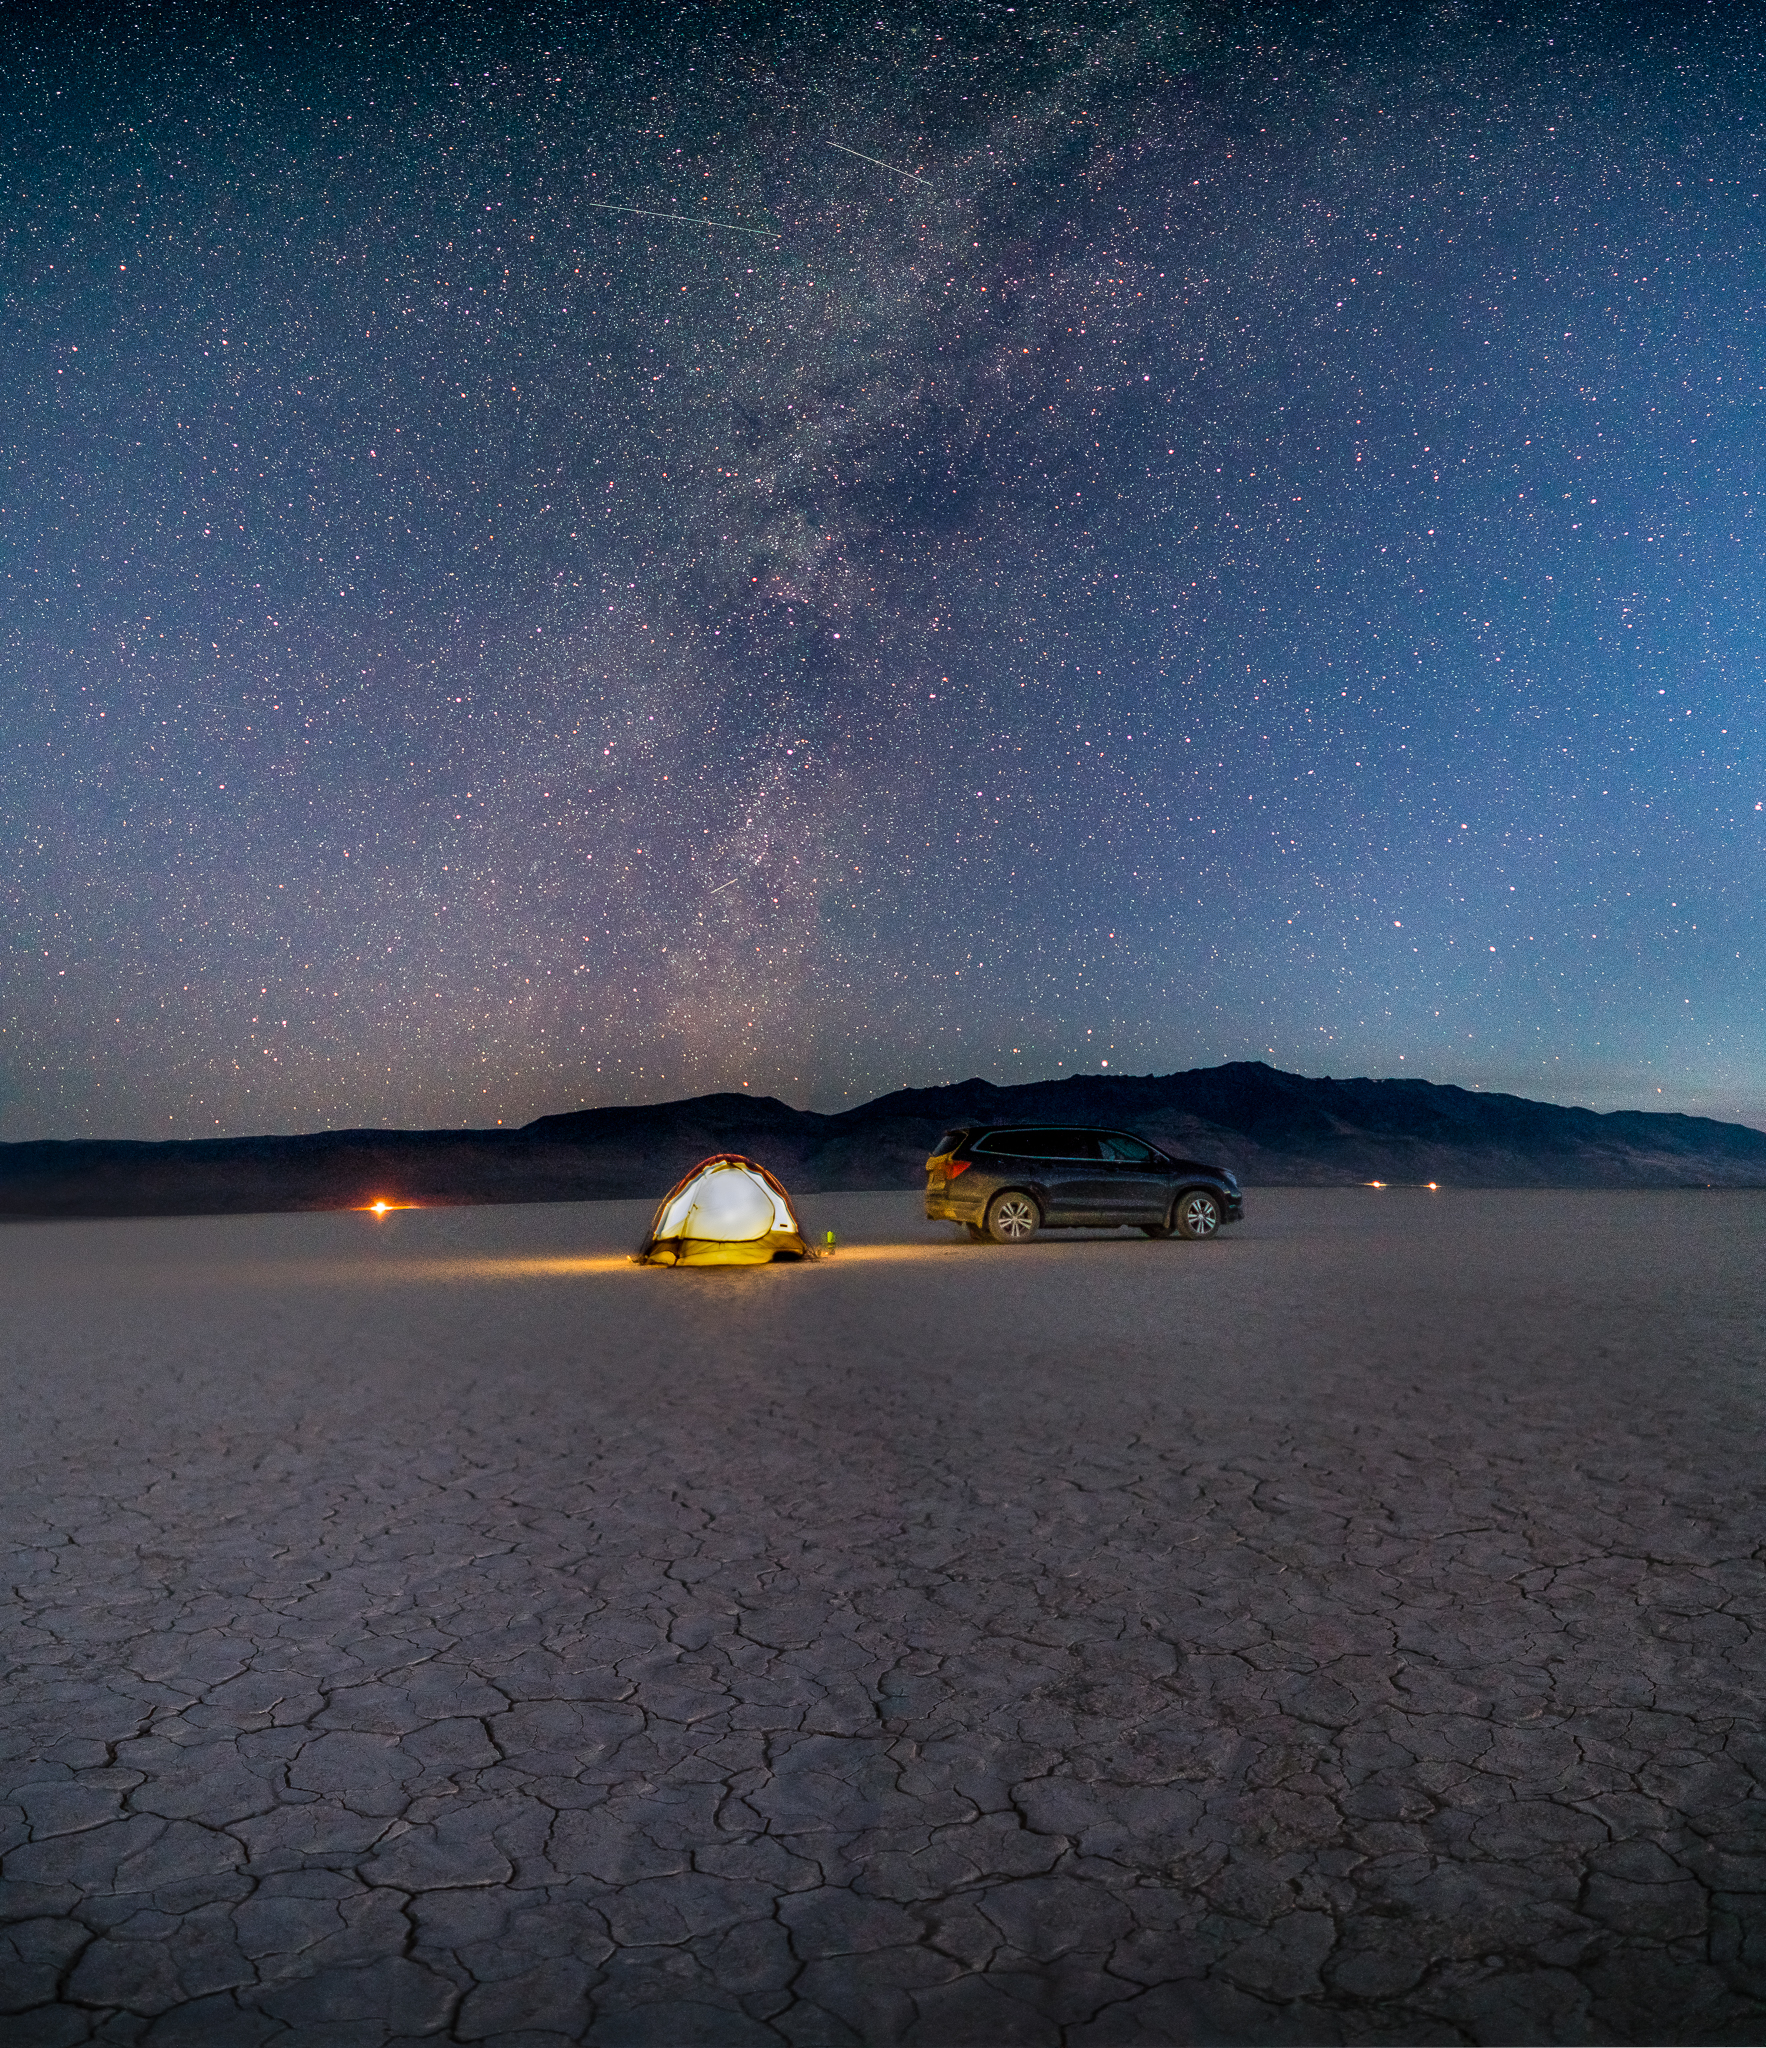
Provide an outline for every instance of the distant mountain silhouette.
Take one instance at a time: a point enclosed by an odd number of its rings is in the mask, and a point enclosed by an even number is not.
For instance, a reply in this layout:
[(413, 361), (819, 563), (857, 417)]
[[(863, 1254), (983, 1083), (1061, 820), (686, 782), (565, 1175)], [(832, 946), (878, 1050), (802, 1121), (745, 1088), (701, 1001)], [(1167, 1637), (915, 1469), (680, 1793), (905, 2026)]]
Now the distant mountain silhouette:
[(0, 1144), (0, 1216), (26, 1218), (188, 1214), (350, 1208), (383, 1198), (437, 1205), (659, 1196), (700, 1157), (726, 1149), (756, 1156), (799, 1192), (919, 1187), (924, 1156), (941, 1131), (963, 1121), (1095, 1123), (1134, 1129), (1175, 1154), (1233, 1168), (1249, 1186), (1424, 1182), (1479, 1187), (1766, 1187), (1766, 1131), (1677, 1113), (1595, 1112), (1413, 1080), (1309, 1079), (1255, 1061), (1159, 1077), (1088, 1075), (1002, 1088), (978, 1078), (941, 1088), (905, 1089), (835, 1115), (796, 1110), (773, 1098), (731, 1092), (660, 1104), (589, 1109), (544, 1117), (517, 1130), (332, 1132), (298, 1136), (159, 1142), (74, 1140)]

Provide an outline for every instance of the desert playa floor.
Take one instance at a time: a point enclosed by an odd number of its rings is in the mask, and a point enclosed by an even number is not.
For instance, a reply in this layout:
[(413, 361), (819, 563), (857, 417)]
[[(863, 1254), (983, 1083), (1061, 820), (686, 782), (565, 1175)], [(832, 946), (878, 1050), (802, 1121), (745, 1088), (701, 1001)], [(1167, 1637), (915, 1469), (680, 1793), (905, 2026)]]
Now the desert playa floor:
[(1243, 1226), (1205, 1247), (1102, 1237), (971, 1248), (897, 1194), (809, 1199), (805, 1222), (844, 1240), (832, 1263), (741, 1272), (645, 1272), (623, 1263), (647, 1204), (14, 1227), (0, 1231), (1, 1504), (9, 1561), (0, 1826), (0, 2038), (7, 2042), (668, 2044), (1737, 2041), (1766, 2039), (1766, 1659), (1762, 1659), (1766, 1196), (1389, 1191), (1255, 1192)]

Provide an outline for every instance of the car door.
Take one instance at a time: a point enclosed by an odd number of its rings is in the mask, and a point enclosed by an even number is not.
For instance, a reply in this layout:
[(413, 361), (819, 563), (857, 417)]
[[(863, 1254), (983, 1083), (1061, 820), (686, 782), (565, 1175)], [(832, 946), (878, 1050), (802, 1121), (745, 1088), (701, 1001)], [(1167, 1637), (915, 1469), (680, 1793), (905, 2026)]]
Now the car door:
[(1093, 1224), (1109, 1219), (1119, 1195), (1114, 1166), (1101, 1157), (1099, 1134), (1087, 1129), (1068, 1129), (1043, 1132), (1050, 1156), (1051, 1195), (1058, 1180), (1058, 1205), (1064, 1220), (1072, 1224)]
[(1172, 1196), (1172, 1166), (1144, 1142), (1125, 1133), (1099, 1133), (1099, 1146), (1109, 1187), (1106, 1206), (1124, 1221), (1139, 1224), (1163, 1222)]
[(978, 1158), (985, 1156), (990, 1174), (1006, 1175), (1035, 1194), (1047, 1225), (1058, 1226), (1082, 1220), (1087, 1213), (1084, 1175), (1095, 1178), (1097, 1172), (1095, 1140), (1087, 1148), (1088, 1133), (1042, 1128), (1022, 1128), (994, 1132), (977, 1147)]

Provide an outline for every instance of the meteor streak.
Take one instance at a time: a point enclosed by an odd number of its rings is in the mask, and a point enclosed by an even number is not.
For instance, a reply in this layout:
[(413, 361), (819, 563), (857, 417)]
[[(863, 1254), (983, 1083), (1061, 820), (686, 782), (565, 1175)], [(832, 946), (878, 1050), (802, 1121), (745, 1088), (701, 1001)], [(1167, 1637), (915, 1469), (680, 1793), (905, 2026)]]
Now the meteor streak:
[(699, 227), (722, 228), (766, 238), (776, 238), (777, 231), (756, 229), (739, 224), (672, 213), (666, 213), (626, 206), (591, 201), (586, 203), (594, 209), (613, 211), (670, 221), (675, 221)]
[(932, 190), (931, 181), (897, 166), (890, 165), (829, 139), (827, 145), (890, 172), (926, 186)]

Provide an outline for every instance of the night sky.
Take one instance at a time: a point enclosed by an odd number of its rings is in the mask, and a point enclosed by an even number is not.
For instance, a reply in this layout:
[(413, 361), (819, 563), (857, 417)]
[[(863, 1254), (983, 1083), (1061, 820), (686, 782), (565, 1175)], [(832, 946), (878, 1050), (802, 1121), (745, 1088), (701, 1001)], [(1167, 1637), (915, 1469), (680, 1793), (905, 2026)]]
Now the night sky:
[(830, 1109), (909, 1083), (1178, 1069), (1247, 1057), (1312, 1074), (1412, 1075), (1558, 1100), (1766, 1119), (1766, 705), (1762, 11), (1753, 9), (1096, 5), (184, 10), (12, 12), (0, 32), (0, 604), (0, 1137), (192, 1136), (361, 1124), (462, 1125), (739, 1086)]

